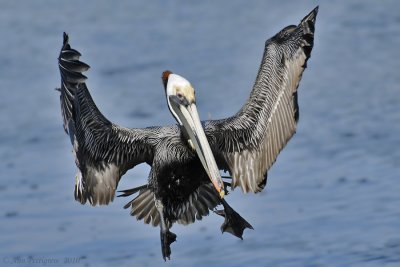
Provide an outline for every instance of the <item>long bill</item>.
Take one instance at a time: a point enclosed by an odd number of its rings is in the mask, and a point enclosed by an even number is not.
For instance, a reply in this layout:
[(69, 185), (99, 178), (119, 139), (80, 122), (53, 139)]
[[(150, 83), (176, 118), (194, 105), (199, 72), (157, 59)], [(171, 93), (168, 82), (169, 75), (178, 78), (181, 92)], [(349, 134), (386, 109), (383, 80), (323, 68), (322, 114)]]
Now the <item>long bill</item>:
[(222, 177), (221, 176), (219, 170), (207, 139), (200, 121), (199, 117), (195, 103), (190, 104), (186, 106), (182, 105), (172, 99), (171, 103), (174, 107), (174, 109), (187, 132), (195, 148), (197, 154), (212, 183), (219, 194), (221, 199), (223, 199), (225, 194)]

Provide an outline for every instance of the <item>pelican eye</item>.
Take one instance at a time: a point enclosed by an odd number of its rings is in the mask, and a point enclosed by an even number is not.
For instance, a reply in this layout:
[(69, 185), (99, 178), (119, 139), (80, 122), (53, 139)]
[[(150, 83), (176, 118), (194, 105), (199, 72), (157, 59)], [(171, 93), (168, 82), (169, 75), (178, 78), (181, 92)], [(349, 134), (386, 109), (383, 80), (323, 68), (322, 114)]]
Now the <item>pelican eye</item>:
[(181, 94), (183, 93), (178, 92), (177, 94), (176, 92), (176, 96), (179, 100), (182, 105), (187, 106), (190, 104), (185, 95)]

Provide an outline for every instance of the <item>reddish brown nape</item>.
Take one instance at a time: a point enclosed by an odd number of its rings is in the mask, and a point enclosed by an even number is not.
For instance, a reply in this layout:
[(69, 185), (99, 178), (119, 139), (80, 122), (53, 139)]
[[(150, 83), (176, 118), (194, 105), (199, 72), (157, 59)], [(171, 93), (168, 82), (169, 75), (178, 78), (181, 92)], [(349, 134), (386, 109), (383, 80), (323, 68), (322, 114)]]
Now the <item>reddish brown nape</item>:
[(172, 72), (168, 70), (167, 70), (163, 72), (162, 75), (162, 79), (165, 89), (167, 88), (167, 84), (169, 75), (173, 73)]

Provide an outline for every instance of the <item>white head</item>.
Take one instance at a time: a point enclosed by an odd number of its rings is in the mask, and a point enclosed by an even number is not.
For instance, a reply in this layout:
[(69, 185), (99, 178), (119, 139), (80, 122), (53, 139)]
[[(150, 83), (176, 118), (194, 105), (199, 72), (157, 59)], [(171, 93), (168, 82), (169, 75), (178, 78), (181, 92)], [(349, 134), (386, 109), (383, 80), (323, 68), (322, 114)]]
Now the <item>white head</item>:
[[(164, 83), (167, 100), (168, 106), (170, 110), (174, 117), (181, 126), (183, 126), (183, 124), (179, 117), (175, 111), (177, 105), (182, 105), (186, 107), (192, 104), (195, 104), (195, 92), (192, 86), (189, 81), (188, 81), (180, 75), (174, 74), (169, 71), (165, 71), (162, 78)], [(174, 102), (174, 105), (170, 104)]]

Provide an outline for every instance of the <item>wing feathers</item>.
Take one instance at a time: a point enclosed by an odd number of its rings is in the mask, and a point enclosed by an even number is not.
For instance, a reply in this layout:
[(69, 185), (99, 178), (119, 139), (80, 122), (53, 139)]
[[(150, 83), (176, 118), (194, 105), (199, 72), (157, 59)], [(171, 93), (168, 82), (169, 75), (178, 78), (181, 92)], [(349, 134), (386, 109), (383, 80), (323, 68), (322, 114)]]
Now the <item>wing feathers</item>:
[(64, 42), (58, 60), (61, 79), (61, 94), (60, 99), (65, 132), (69, 134), (73, 147), (77, 166), (79, 170), (75, 190), (75, 198), (83, 204), (88, 200), (92, 205), (101, 204), (107, 204), (112, 201), (120, 178), (127, 170), (142, 162), (152, 162), (153, 144), (147, 142), (149, 136), (157, 134), (157, 128), (135, 129), (128, 129), (117, 126), (106, 119), (98, 109), (93, 100), (85, 83), (87, 77), (81, 73), (91, 68), (87, 64), (79, 61), (81, 55), (77, 50), (70, 48), (68, 35), (64, 33)]
[(244, 192), (260, 192), (266, 184), (267, 171), (275, 161), (278, 155), (295, 132), (299, 114), (299, 109), (297, 99), (297, 89), (313, 46), (314, 34), (314, 25), (318, 9), (316, 8), (300, 22), (299, 26), (289, 26), (267, 41), (261, 66), (249, 100), (235, 116), (224, 120), (205, 122), (205, 129), (214, 153), (219, 159), (221, 169), (229, 168), (232, 178), (232, 187), (240, 186)]

